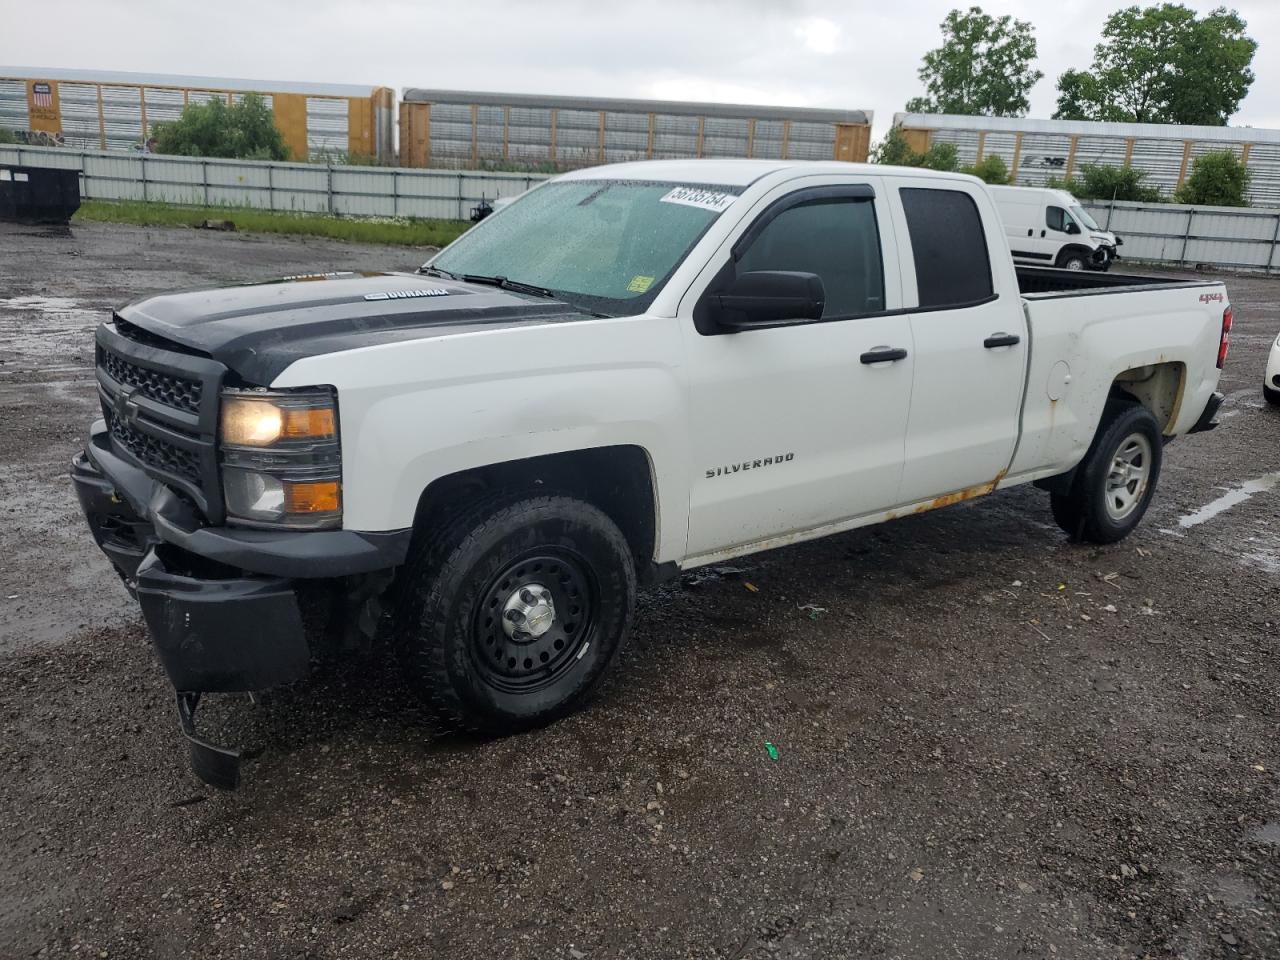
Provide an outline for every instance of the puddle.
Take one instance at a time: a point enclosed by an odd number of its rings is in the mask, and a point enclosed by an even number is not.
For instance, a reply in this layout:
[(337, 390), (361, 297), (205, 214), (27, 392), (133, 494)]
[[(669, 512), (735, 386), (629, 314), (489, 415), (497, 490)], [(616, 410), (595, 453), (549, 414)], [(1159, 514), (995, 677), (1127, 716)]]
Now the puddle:
[(33, 311), (47, 315), (51, 318), (86, 323), (96, 323), (101, 312), (97, 309), (88, 309), (83, 307), (80, 302), (71, 298), (28, 295), (8, 298), (0, 298), (0, 309), (7, 309)]
[(1240, 487), (1227, 493), (1192, 513), (1178, 519), (1179, 528), (1186, 529), (1205, 523), (1220, 514), (1244, 502), (1256, 494), (1270, 491), (1280, 483), (1280, 470), (1243, 483)]
[(5, 343), (4, 363), (0, 365), (0, 374), (11, 374), (38, 369), (46, 373), (56, 369), (64, 373), (84, 364), (83, 359), (92, 355), (93, 330), (110, 312), (100, 307), (85, 305), (82, 301), (67, 297), (32, 295), (0, 298), (0, 341)]

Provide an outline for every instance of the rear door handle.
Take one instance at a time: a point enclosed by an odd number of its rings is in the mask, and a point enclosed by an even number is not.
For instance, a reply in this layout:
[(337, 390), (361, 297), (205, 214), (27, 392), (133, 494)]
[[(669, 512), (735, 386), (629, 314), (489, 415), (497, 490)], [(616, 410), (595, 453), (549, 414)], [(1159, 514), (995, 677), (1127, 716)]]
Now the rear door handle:
[(861, 364), (873, 364), (885, 362), (894, 362), (908, 357), (908, 351), (904, 348), (893, 348), (885, 346), (879, 346), (861, 354), (860, 359)]
[(989, 349), (1017, 345), (1020, 341), (1020, 337), (1017, 335), (1000, 332), (993, 334), (985, 339), (983, 344), (985, 348)]

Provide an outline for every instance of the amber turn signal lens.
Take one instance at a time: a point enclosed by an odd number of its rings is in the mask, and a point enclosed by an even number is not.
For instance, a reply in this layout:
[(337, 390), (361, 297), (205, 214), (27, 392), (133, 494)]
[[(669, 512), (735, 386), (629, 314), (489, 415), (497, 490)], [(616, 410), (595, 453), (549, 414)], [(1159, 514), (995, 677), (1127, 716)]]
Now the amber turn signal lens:
[(283, 429), (281, 433), (283, 439), (332, 439), (336, 434), (333, 408), (287, 408), (282, 411), (284, 415)]
[(325, 481), (321, 482), (284, 482), (284, 511), (288, 514), (300, 514), (335, 513), (339, 511), (341, 506), (340, 483), (336, 481)]

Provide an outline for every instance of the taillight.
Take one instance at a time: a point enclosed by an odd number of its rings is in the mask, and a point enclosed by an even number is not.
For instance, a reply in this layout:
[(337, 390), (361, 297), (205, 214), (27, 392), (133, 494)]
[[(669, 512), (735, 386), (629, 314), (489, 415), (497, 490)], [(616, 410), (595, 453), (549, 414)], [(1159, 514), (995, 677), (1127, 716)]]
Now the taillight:
[(1232, 309), (1229, 305), (1223, 312), (1221, 334), (1217, 360), (1217, 369), (1223, 369), (1229, 348), (1229, 334), (1232, 326), (1233, 318), (1233, 313)]

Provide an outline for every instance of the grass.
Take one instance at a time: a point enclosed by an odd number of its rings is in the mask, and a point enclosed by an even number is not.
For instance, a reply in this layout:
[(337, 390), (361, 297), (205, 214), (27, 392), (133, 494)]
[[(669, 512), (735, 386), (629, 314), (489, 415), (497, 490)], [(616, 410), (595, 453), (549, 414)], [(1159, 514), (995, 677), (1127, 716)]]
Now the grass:
[(150, 226), (197, 226), (206, 220), (231, 220), (238, 231), (260, 233), (317, 236), (356, 242), (398, 245), (443, 247), (465, 231), (471, 225), (467, 222), (423, 219), (382, 219), (326, 216), (321, 214), (293, 213), (231, 207), (193, 207), (154, 202), (85, 200), (73, 218), (73, 222), (108, 222)]

